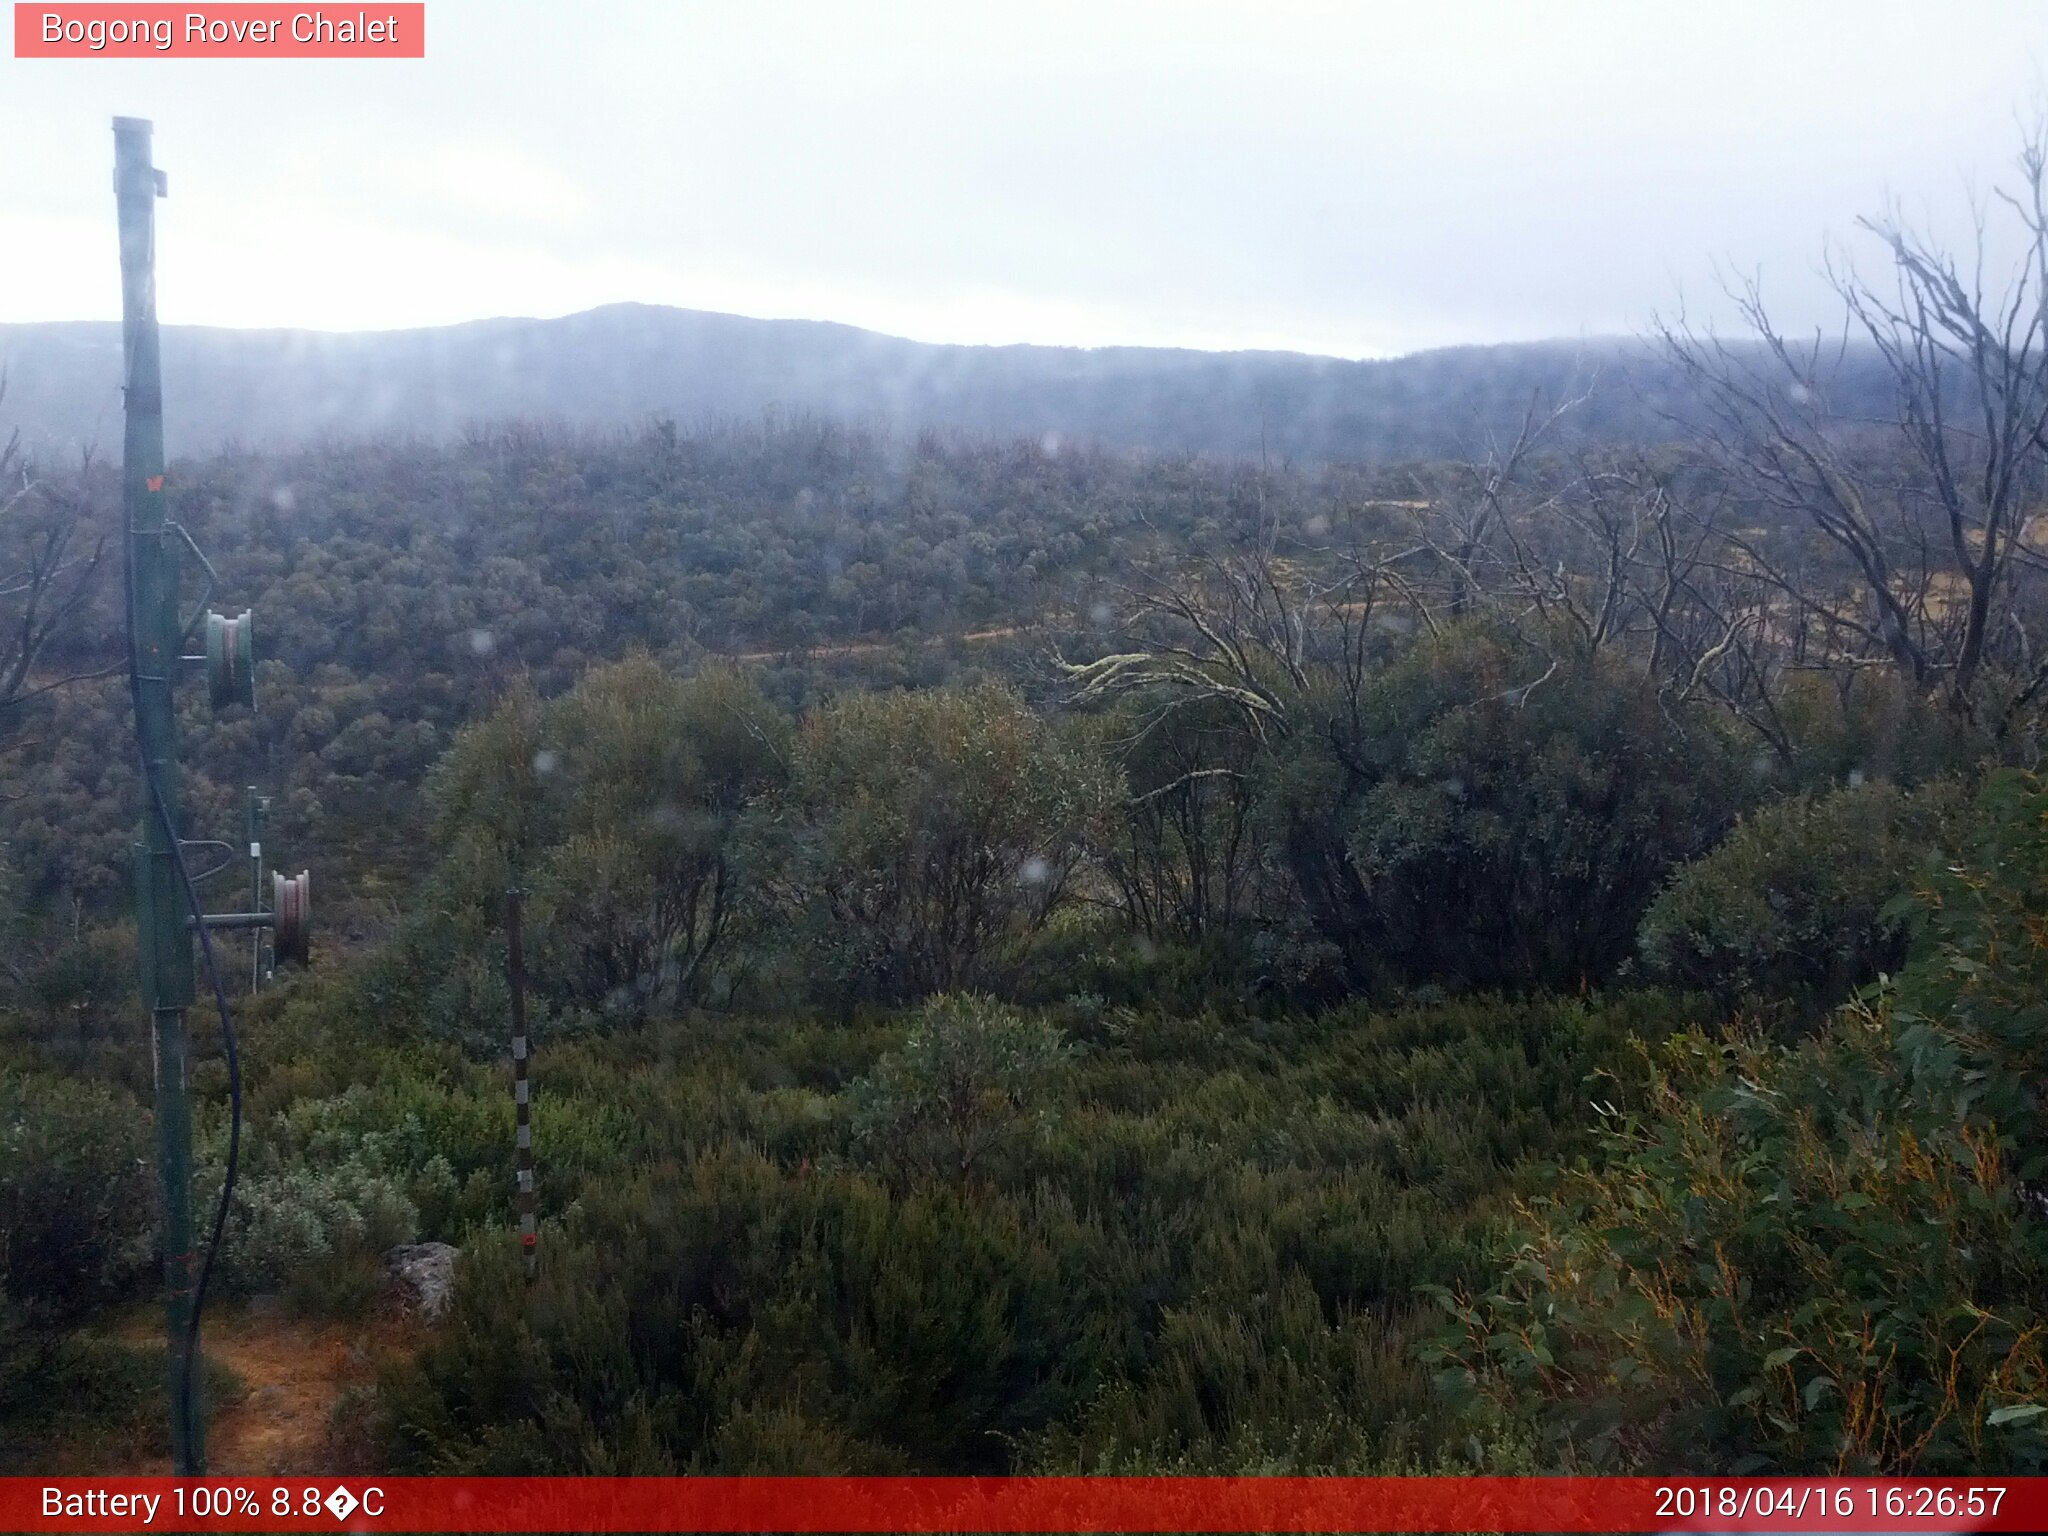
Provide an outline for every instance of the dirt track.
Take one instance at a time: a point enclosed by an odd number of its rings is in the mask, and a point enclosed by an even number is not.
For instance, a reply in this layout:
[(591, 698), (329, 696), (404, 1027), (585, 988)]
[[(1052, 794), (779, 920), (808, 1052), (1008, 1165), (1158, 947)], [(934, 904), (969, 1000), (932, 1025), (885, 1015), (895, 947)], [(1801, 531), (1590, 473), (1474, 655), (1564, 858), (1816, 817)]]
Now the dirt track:
[[(897, 649), (902, 642), (880, 641), (862, 641), (807, 647), (799, 647), (728, 654), (720, 659), (735, 662), (763, 662), (767, 661), (823, 659), (880, 653)], [(920, 637), (913, 643), (920, 648), (930, 648), (954, 642), (977, 643), (1013, 636), (1023, 632), (1020, 626), (1008, 626), (964, 633)]]
[[(208, 1318), (204, 1339), (205, 1355), (234, 1371), (246, 1390), (237, 1400), (221, 1410), (207, 1431), (206, 1458), (209, 1475), (333, 1475), (337, 1466), (336, 1409), (350, 1388), (367, 1388), (374, 1382), (376, 1354), (400, 1342), (400, 1327), (387, 1322), (319, 1323), (231, 1310)], [(122, 1331), (139, 1338), (150, 1336), (156, 1319), (146, 1315)], [(168, 1457), (133, 1469), (138, 1475), (169, 1475)], [(345, 1438), (360, 1427), (346, 1424), (339, 1426)]]

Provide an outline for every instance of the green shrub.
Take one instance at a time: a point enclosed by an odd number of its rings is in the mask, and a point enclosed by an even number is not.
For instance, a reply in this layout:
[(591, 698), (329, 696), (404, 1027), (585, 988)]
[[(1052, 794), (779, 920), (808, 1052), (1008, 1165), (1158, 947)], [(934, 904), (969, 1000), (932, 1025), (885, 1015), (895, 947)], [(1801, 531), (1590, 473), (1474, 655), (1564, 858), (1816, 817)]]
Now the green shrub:
[[(541, 1280), (529, 1288), (506, 1234), (471, 1233), (451, 1321), (386, 1387), (384, 1441), (395, 1465), (437, 1471), (963, 1472), (1122, 1468), (1342, 1470), (1436, 1463), (1463, 1443), (1410, 1351), (1418, 1283), (1476, 1284), (1520, 1161), (1567, 1154), (1581, 1142), (1588, 1072), (1615, 1057), (1630, 1025), (1659, 1030), (1688, 1015), (1685, 1001), (1638, 993), (1622, 1001), (1473, 999), (1388, 1014), (1357, 1005), (1315, 1016), (1159, 1015), (1106, 1007), (1062, 1011), (1089, 1048), (1067, 1051), (1050, 1020), (973, 998), (947, 998), (908, 1018), (866, 1014), (849, 1026), (703, 1016), (579, 1041), (536, 1062), (537, 1104), (576, 1121), (604, 1106), (635, 1138), (593, 1137), (586, 1171), (559, 1172), (541, 1136), (542, 1189), (574, 1193), (542, 1233)], [(936, 1111), (955, 1098), (970, 1105), (967, 1167), (961, 1179), (959, 1123)]]
[(1793, 670), (1780, 679), (1773, 702), (1791, 747), (1793, 784), (1813, 793), (1860, 780), (1891, 782), (1910, 788), (1971, 770), (1998, 755), (1999, 745), (1989, 724), (1997, 719), (1996, 707), (1985, 710), (1978, 725), (1964, 721), (1946, 703), (1939, 690), (1929, 690), (1888, 669), (1859, 669), (1848, 679), (1824, 669)]
[(787, 726), (742, 672), (716, 669), (682, 680), (642, 655), (592, 672), (545, 711), (541, 752), (544, 786), (564, 835), (545, 850), (535, 866), (535, 973), (569, 1000), (613, 1015), (642, 1016), (654, 1003), (701, 997), (745, 906), (732, 861), (739, 821), (748, 803), (781, 784), (787, 760)]
[(95, 1084), (0, 1069), (0, 1294), (11, 1295), (30, 1320), (46, 1325), (68, 1321), (116, 1294), (139, 1273), (152, 1252), (155, 1201), (148, 1113), (133, 1101)]
[(1668, 983), (1711, 991), (1725, 1003), (1783, 1001), (1808, 1017), (1844, 1000), (1852, 990), (1901, 965), (1909, 936), (1906, 919), (1890, 908), (1955, 829), (1962, 808), (1956, 790), (1944, 784), (1909, 795), (1890, 785), (1874, 784), (1778, 801), (1747, 816), (1715, 850), (1676, 873), (1651, 906), (1640, 931), (1640, 952), (1652, 973)]
[(14, 953), (21, 980), (12, 997), (0, 997), (0, 1019), (13, 1012), (21, 1038), (35, 1047), (41, 1058), (62, 1070), (102, 1080), (114, 1080), (145, 1096), (151, 1089), (147, 1033), (136, 1029), (136, 952), (133, 926), (125, 924), (74, 929), (67, 925), (47, 924), (39, 942), (26, 936)]
[(1570, 1169), (1556, 1192), (1524, 1208), (1522, 1235), (1485, 1295), (1442, 1293), (1456, 1320), (1433, 1350), (1451, 1394), (1540, 1426), (1561, 1450), (1603, 1466), (1739, 1472), (1937, 1474), (2035, 1473), (2048, 1466), (2048, 1335), (2039, 1318), (2048, 1254), (2035, 1191), (2048, 1168), (2038, 1087), (2048, 1052), (2048, 798), (2039, 783), (2001, 778), (1978, 801), (1979, 838), (1966, 864), (1938, 874), (1924, 897), (1929, 931), (1912, 961), (1874, 1005), (1845, 1008), (1825, 1034), (1791, 1049), (1739, 1036), (1718, 1045), (1692, 1033), (1650, 1056), (1647, 1090), (1606, 1117), (1601, 1157)]
[[(163, 1342), (137, 1343), (85, 1334), (9, 1333), (0, 1304), (0, 1474), (105, 1475), (108, 1468), (139, 1465), (163, 1455), (166, 1358)], [(203, 1362), (201, 1389), (204, 1411), (210, 1415), (243, 1396), (245, 1388), (234, 1373), (214, 1358)]]
[(555, 1003), (612, 1018), (641, 1019), (655, 1006), (704, 996), (724, 947), (749, 914), (732, 862), (743, 812), (751, 801), (779, 785), (785, 772), (787, 726), (744, 674), (715, 669), (684, 679), (639, 653), (587, 673), (562, 697), (544, 702), (523, 686), (460, 734), (428, 786), (441, 862), (421, 920), (411, 933), (413, 975), (434, 989), (428, 1012), (445, 1035), (480, 1044), (503, 1016), (503, 994), (494, 941), (505, 887), (530, 883), (530, 969), (536, 988)]
[(808, 714), (796, 736), (789, 796), (756, 819), (755, 879), (765, 881), (796, 939), (809, 991), (845, 1012), (861, 1001), (898, 1002), (994, 982), (1069, 894), (1081, 856), (1112, 797), (1111, 780), (1095, 757), (1066, 741), (1004, 686), (849, 696)]
[[(461, 1198), (454, 1168), (435, 1145), (447, 1138), (430, 1133), (394, 1083), (374, 1089), (360, 1085), (332, 1098), (302, 1100), (245, 1131), (242, 1166), (218, 1267), (219, 1282), (233, 1292), (282, 1292), (306, 1310), (318, 1313), (358, 1311), (380, 1285), (382, 1255), (419, 1235), (422, 1204), (446, 1220)], [(215, 1164), (202, 1186), (217, 1190), (220, 1168)]]
[(1163, 1315), (1149, 1370), (1100, 1394), (1071, 1422), (1051, 1429), (1034, 1443), (1030, 1454), (1039, 1465), (1097, 1473), (1124, 1461), (1154, 1472), (1168, 1468), (1213, 1473), (1245, 1470), (1299, 1474), (1371, 1466), (1413, 1455), (1419, 1441), (1433, 1440), (1432, 1407), (1418, 1367), (1408, 1356), (1403, 1328), (1371, 1313), (1350, 1313), (1332, 1324), (1306, 1280), (1294, 1273), (1252, 1304), (1198, 1299)]
[(417, 1231), (417, 1210), (390, 1177), (354, 1163), (322, 1172), (302, 1168), (255, 1176), (239, 1183), (217, 1273), (225, 1287), (246, 1291), (273, 1292), (304, 1285), (309, 1296), (320, 1293), (323, 1282), (318, 1272), (331, 1268), (360, 1268), (360, 1260), (380, 1257), (387, 1249), (412, 1240)]
[(1630, 956), (1642, 915), (1670, 870), (1712, 847), (1752, 788), (1726, 722), (1702, 710), (1675, 710), (1642, 678), (1605, 658), (1544, 657), (1522, 642), (1467, 627), (1448, 630), (1363, 682), (1354, 708), (1344, 697), (1317, 700), (1315, 729), (1297, 734), (1269, 767), (1285, 862), (1320, 934), (1343, 953), (1354, 982), (1368, 986), (1583, 990), (1609, 981)]
[(918, 1012), (901, 1047), (884, 1056), (852, 1092), (856, 1137), (900, 1166), (942, 1178), (963, 1178), (1029, 1126), (1048, 1129), (1061, 1085), (1060, 1076), (1071, 1050), (1052, 1025), (972, 994), (934, 999)]
[[(528, 1290), (510, 1244), (486, 1244), (462, 1263), (453, 1325), (388, 1382), (391, 1445), (396, 1464), (448, 1471), (664, 1472), (805, 1464), (839, 1470), (998, 1469), (1006, 1436), (1043, 1418), (1045, 1385), (1060, 1364), (1064, 1305), (1055, 1276), (1014, 1220), (976, 1212), (943, 1190), (895, 1198), (872, 1180), (820, 1169), (802, 1177), (733, 1150), (656, 1168), (589, 1199), (564, 1229), (549, 1234), (540, 1283)], [(836, 1434), (796, 1433), (796, 1424), (839, 1426)], [(792, 1434), (811, 1448), (793, 1454)]]

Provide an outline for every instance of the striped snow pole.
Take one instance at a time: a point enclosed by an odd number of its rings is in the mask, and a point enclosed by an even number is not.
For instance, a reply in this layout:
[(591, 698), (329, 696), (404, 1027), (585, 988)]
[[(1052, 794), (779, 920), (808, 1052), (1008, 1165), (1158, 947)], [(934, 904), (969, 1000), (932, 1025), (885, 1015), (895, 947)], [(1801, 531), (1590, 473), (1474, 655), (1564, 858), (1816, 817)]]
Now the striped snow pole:
[(526, 1021), (522, 918), (523, 890), (516, 888), (507, 891), (508, 964), (512, 1022), (512, 1045), (516, 1130), (517, 1204), (526, 1278), (531, 1281), (537, 1273), (536, 1201), (529, 1082), (530, 1047)]

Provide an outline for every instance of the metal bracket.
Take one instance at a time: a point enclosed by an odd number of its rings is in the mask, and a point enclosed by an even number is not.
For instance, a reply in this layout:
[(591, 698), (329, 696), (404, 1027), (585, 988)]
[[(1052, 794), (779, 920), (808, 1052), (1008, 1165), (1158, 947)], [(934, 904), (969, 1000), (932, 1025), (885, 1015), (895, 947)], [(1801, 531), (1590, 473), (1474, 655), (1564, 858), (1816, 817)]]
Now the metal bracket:
[(182, 524), (166, 519), (163, 525), (166, 531), (174, 532), (183, 542), (186, 548), (201, 567), (205, 577), (205, 584), (194, 613), (181, 627), (180, 644), (190, 640), (202, 622), (207, 611), (207, 603), (220, 580), (210, 562)]
[(240, 857), (234, 845), (222, 840), (210, 839), (181, 840), (181, 846), (186, 849), (210, 848), (222, 851), (224, 856), (220, 862), (194, 874), (192, 878), (195, 884), (207, 880), (231, 867)]
[[(237, 930), (268, 929), (272, 930), (274, 955), (277, 960), (295, 959), (303, 963), (309, 962), (310, 908), (310, 874), (302, 871), (298, 876), (288, 878), (280, 873), (273, 873), (273, 905), (270, 911), (205, 914), (202, 925), (210, 930)], [(197, 930), (202, 920), (187, 919), (187, 927)]]

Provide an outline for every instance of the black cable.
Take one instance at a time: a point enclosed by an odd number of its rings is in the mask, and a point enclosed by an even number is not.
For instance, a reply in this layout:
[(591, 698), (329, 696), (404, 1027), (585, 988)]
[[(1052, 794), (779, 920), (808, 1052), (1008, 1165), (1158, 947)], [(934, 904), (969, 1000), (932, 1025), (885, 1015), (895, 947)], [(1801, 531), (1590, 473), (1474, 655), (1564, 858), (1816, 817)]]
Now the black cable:
[(231, 1013), (197, 888), (188, 866), (166, 798), (148, 761), (142, 764), (144, 780), (171, 849), (202, 948), (208, 976), (220, 1016), (225, 1061), (229, 1079), (230, 1123), (226, 1169), (194, 1295), (183, 1345), (183, 1376), (192, 1399), (190, 1406), (196, 1417), (199, 1388), (193, 1368), (196, 1360), (203, 1309), (237, 1179), (242, 1118), (242, 1088), (237, 1039)]
[(196, 873), (193, 878), (195, 884), (202, 883), (232, 867), (239, 859), (234, 845), (221, 840), (204, 840), (185, 840), (183, 846), (187, 848), (214, 848), (224, 850), (226, 855), (218, 863)]

